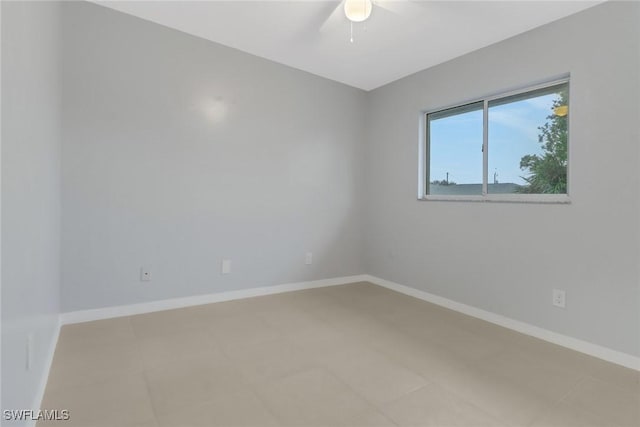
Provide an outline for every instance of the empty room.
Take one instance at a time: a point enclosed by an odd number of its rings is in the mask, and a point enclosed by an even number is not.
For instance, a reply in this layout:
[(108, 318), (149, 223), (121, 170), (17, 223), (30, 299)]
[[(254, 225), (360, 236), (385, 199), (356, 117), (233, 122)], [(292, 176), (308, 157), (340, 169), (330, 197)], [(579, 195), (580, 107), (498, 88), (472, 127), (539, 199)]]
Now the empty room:
[(375, 427), (381, 426), (640, 427), (640, 1), (333, 0), (236, 1), (1, 1), (1, 42), (1, 222), (1, 426), (174, 427), (208, 426)]

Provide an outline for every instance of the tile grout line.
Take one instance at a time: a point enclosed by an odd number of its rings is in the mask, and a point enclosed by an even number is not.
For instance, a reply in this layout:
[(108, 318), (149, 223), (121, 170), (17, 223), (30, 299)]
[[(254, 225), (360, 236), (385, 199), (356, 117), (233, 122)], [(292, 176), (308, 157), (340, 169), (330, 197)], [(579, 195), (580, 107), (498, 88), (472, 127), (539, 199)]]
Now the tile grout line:
[(560, 407), (563, 403), (566, 398), (588, 377), (588, 374), (582, 374), (568, 389), (562, 396), (551, 404), (541, 409), (526, 426), (532, 426), (544, 416), (549, 411)]
[(141, 373), (147, 394), (149, 401), (153, 417), (155, 422), (158, 427), (160, 427), (160, 422), (159, 417), (156, 410), (153, 397), (151, 391), (150, 387), (145, 370), (144, 369)]

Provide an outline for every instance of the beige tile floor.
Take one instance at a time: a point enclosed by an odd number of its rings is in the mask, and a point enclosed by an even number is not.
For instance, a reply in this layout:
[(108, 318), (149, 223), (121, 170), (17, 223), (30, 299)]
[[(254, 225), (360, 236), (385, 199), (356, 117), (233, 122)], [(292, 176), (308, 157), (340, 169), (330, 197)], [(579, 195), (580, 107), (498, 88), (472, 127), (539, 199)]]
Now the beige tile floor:
[(640, 426), (640, 374), (368, 283), (357, 283), (66, 326), (62, 329), (43, 404), (44, 409), (68, 409), (72, 419), (58, 424), (68, 426), (175, 426)]

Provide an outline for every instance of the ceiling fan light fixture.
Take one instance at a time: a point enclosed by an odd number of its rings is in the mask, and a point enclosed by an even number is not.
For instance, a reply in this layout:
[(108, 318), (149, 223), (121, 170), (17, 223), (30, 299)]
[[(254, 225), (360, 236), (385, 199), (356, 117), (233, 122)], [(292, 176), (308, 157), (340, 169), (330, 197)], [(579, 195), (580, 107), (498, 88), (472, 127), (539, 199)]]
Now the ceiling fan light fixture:
[(372, 8), (372, 0), (345, 0), (344, 4), (344, 8), (345, 14), (348, 19), (353, 22), (362, 22), (369, 18), (371, 14)]

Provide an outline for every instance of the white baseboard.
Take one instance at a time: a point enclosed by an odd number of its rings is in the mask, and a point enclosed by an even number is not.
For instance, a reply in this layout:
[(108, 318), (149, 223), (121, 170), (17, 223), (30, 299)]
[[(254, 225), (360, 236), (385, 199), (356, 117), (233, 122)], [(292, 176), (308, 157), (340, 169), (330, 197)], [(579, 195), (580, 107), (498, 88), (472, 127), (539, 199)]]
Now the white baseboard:
[[(119, 317), (226, 301), (259, 296), (365, 281), (474, 317), (549, 342), (613, 363), (629, 368), (640, 371), (640, 357), (635, 356), (545, 329), (442, 297), (427, 292), (369, 275), (364, 274), (352, 276), (260, 287), (241, 290), (178, 298), (128, 305), (62, 313), (59, 320), (62, 325)], [(50, 357), (53, 358), (54, 343)]]
[(546, 341), (616, 364), (632, 369), (640, 371), (640, 357), (635, 356), (548, 330), (526, 323), (445, 298), (420, 290), (383, 279), (369, 275), (365, 275), (365, 280), (380, 286), (420, 299), (491, 323)]
[(259, 296), (338, 285), (368, 280), (366, 275), (351, 276), (284, 284), (209, 294), (163, 300), (135, 304), (61, 313), (60, 317), (62, 325), (112, 318), (187, 307)]
[[(53, 363), (54, 356), (58, 341), (61, 327), (60, 319), (59, 316), (56, 321), (55, 329), (47, 350), (47, 356), (42, 374), (36, 395), (34, 399), (32, 409), (35, 410), (41, 409), (50, 371)], [(37, 421), (33, 420), (28, 422), (29, 427), (35, 427)]]

